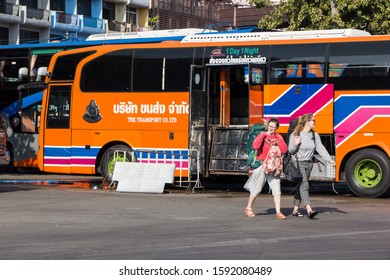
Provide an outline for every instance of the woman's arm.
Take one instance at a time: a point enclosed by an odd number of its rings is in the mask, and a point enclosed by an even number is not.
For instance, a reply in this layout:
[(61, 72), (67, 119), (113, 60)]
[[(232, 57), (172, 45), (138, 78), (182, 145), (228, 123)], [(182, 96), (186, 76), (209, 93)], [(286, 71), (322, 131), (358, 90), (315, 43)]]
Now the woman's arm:
[(252, 143), (252, 148), (256, 150), (259, 150), (260, 149), (264, 139), (266, 136), (267, 135), (263, 132), (261, 132), (255, 139)]
[(285, 154), (286, 153), (288, 149), (287, 145), (284, 140), (282, 136), (280, 134), (276, 134), (277, 139), (278, 141), (278, 145), (280, 149), (282, 154)]
[(314, 132), (315, 142), (315, 148), (318, 153), (323, 159), (331, 162), (332, 160), (332, 159), (325, 147), (322, 143), (321, 139), (318, 133), (316, 132)]

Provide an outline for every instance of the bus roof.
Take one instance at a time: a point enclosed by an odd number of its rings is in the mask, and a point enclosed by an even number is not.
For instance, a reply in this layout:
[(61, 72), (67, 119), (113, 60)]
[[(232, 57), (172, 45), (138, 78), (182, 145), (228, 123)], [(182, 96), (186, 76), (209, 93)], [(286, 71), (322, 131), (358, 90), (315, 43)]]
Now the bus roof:
[(181, 41), (186, 35), (201, 34), (208, 34), (217, 32), (218, 31), (207, 29), (188, 28), (186, 29), (176, 29), (164, 30), (122, 33), (118, 32), (91, 35), (85, 40), (70, 39), (59, 41), (55, 41), (44, 43), (27, 43), (21, 44), (1, 45), (0, 50), (5, 49), (29, 49), (52, 48), (61, 48), (82, 47), (106, 44), (146, 43), (155, 43), (165, 41)]
[(239, 30), (217, 31), (209, 29), (187, 28), (181, 29), (160, 30), (137, 32), (126, 32), (124, 33), (118, 32), (90, 35), (87, 39), (82, 41), (71, 39), (61, 41), (57, 41), (45, 43), (32, 43), (5, 45), (0, 45), (0, 50), (13, 49), (28, 49), (61, 48), (83, 47), (107, 44), (123, 44), (130, 43), (134, 44), (147, 43), (157, 43), (165, 41), (181, 41), (182, 43), (211, 42), (244, 41), (281, 40), (292, 39), (327, 38), (359, 37), (364, 36), (370, 36), (370, 33), (361, 30), (351, 29), (316, 30), (300, 31), (278, 31), (262, 30), (250, 28)]
[(179, 29), (159, 30), (152, 31), (132, 32), (125, 32), (123, 33), (119, 32), (115, 32), (100, 34), (94, 34), (87, 37), (86, 41), (106, 40), (129, 39), (152, 38), (156, 38), (156, 37), (160, 38), (183, 37), (190, 35), (199, 34), (204, 34), (213, 32), (214, 33), (218, 31), (208, 29), (188, 28), (183, 29)]
[(190, 35), (186, 36), (181, 42), (183, 43), (204, 42), (215, 42), (238, 41), (251, 41), (274, 40), (301, 39), (324, 38), (335, 38), (352, 37), (371, 36), (371, 34), (367, 32), (362, 30), (352, 29), (333, 29), (329, 30), (319, 30), (297, 31), (281, 31), (277, 32), (273, 31), (259, 32), (248, 32), (244, 33), (242, 32), (232, 33), (234, 32), (226, 33), (225, 32), (221, 33), (199, 34)]

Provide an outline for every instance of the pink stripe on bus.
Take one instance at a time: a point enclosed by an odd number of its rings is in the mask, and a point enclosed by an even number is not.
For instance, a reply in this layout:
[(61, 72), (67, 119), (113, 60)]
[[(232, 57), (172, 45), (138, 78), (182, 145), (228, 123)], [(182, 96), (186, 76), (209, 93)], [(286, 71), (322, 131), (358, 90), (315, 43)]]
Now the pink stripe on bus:
[(381, 115), (390, 116), (390, 107), (365, 107), (357, 110), (339, 125), (335, 130), (336, 133), (343, 133), (344, 138), (340, 138), (336, 137), (336, 146), (340, 145), (346, 138), (355, 133), (365, 124), (373, 117)]

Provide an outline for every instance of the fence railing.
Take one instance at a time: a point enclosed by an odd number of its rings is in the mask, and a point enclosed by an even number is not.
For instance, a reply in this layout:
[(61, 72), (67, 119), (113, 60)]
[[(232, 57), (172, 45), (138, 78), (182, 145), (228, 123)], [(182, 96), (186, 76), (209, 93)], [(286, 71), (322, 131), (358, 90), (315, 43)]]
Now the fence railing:
[[(194, 149), (184, 150), (174, 150), (170, 151), (162, 150), (138, 149), (131, 152), (133, 157), (140, 163), (156, 163), (175, 164), (175, 168), (180, 175), (176, 176), (178, 179), (178, 186), (183, 188), (186, 183), (187, 190), (186, 192), (190, 193), (194, 193), (196, 188), (203, 188), (203, 187), (200, 181), (200, 171), (199, 154), (198, 150)], [(114, 157), (114, 162), (120, 159), (127, 160), (126, 154), (130, 151), (122, 150), (117, 150), (113, 151)], [(193, 174), (192, 166), (196, 166), (196, 170)], [(194, 173), (196, 177), (193, 181), (192, 176)], [(196, 164), (192, 164), (194, 160)]]

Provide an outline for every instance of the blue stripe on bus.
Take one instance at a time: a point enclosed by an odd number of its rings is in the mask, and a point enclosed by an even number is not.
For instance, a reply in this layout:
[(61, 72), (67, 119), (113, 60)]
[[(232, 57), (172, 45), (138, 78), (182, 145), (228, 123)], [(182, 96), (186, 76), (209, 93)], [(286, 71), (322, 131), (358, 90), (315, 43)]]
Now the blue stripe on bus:
[(35, 103), (39, 102), (41, 103), (42, 101), (43, 91), (39, 91), (22, 99), (22, 109), (23, 109)]
[(12, 103), (11, 104), (4, 108), (0, 111), (0, 114), (4, 114), (8, 117), (12, 116), (18, 113), (19, 109), (19, 102), (17, 101)]
[[(290, 115), (295, 111), (320, 89), (325, 85), (321, 84), (313, 84), (311, 85), (295, 85), (290, 88), (273, 103), (271, 104), (264, 104), (264, 115)], [(302, 88), (301, 89), (302, 94), (298, 94), (297, 95), (296, 88), (297, 86)], [(308, 93), (304, 95), (303, 93)]]
[[(22, 109), (24, 109), (32, 104), (39, 102), (41, 103), (42, 101), (43, 91), (42, 91), (35, 93), (22, 99)], [(0, 114), (5, 114), (9, 117), (17, 114), (20, 108), (19, 107), (19, 101), (15, 101), (0, 111)]]
[[(101, 148), (97, 147), (92, 147), (89, 149), (82, 147), (60, 147), (62, 146), (55, 147), (49, 146), (45, 146), (44, 151), (44, 156), (49, 157), (70, 157), (70, 155), (73, 157), (96, 157)], [(135, 154), (138, 159), (149, 159), (147, 158), (154, 159), (176, 159), (180, 158), (186, 160), (188, 159), (188, 150), (157, 150), (159, 151), (153, 150), (141, 150), (145, 152), (137, 151), (135, 148)]]
[(74, 156), (75, 157), (96, 157), (100, 149), (101, 148), (92, 148), (88, 149), (79, 147), (49, 147), (45, 146), (44, 151), (44, 156), (49, 157), (70, 157), (70, 155)]
[(32, 48), (30, 49), (49, 48), (53, 49), (58, 48), (86, 47), (91, 46), (101, 45), (118, 44), (124, 44), (129, 43), (133, 44), (148, 43), (158, 43), (164, 41), (180, 41), (186, 36), (184, 35), (170, 36), (166, 36), (162, 35), (162, 36), (153, 37), (135, 38), (111, 39), (103, 40), (105, 39), (99, 40), (92, 40), (86, 41), (88, 40), (76, 41), (65, 41), (53, 43), (54, 42), (48, 43), (41, 43), (21, 44), (1, 45), (0, 50), (5, 49), (7, 50), (11, 48), (14, 49), (25, 49)]
[(390, 102), (390, 94), (376, 95), (370, 94), (365, 95), (345, 95), (340, 97), (335, 100), (334, 107), (335, 112), (334, 119), (335, 126), (339, 125), (343, 121), (351, 114), (360, 107), (365, 106), (389, 106)]

